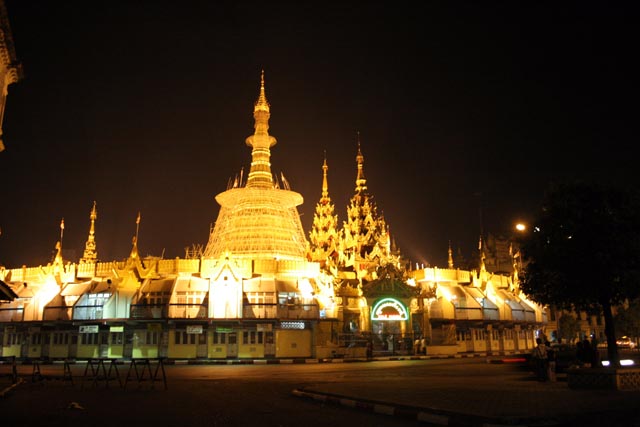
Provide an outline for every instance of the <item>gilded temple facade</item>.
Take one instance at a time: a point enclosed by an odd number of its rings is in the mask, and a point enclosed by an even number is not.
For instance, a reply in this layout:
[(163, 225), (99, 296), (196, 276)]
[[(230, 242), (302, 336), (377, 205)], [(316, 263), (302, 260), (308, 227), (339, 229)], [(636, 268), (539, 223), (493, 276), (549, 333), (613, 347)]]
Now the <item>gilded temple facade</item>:
[(263, 74), (254, 111), (254, 133), (245, 140), (251, 151), (251, 166), (245, 180), (242, 171), (216, 199), (221, 209), (203, 251), (180, 258), (140, 257), (138, 249), (139, 214), (130, 254), (125, 260), (99, 263), (99, 225), (97, 204), (90, 209), (87, 241), (82, 258), (75, 263), (63, 259), (60, 241), (54, 261), (46, 266), (0, 269), (0, 356), (61, 359), (112, 358), (236, 359), (364, 357), (369, 353), (380, 355), (415, 353), (416, 341), (425, 343), (429, 354), (526, 352), (533, 347), (535, 334), (545, 329), (546, 311), (530, 301), (518, 290), (517, 268), (513, 274), (492, 274), (482, 266), (472, 271), (455, 269), (451, 249), (447, 268), (410, 268), (395, 244), (387, 224), (368, 189), (364, 173), (364, 156), (358, 139), (355, 191), (347, 207), (346, 218), (341, 227), (329, 194), (327, 159), (322, 166), (322, 190), (307, 241), (297, 208), (303, 201), (302, 195), (292, 190), (284, 176), (274, 177), (271, 171), (271, 151), (277, 140), (269, 134), (271, 107), (267, 100)]

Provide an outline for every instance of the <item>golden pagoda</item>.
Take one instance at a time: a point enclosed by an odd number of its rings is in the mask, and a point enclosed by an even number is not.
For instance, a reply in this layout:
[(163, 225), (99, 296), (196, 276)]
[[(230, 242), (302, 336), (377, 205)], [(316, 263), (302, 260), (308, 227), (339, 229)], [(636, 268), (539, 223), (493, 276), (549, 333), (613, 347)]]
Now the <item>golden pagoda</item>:
[(252, 158), (250, 170), (245, 184), (241, 175), (235, 180), (230, 188), (216, 196), (216, 200), (221, 206), (220, 212), (204, 252), (204, 257), (218, 259), (225, 256), (231, 256), (236, 259), (270, 259), (303, 261), (305, 256), (307, 244), (297, 208), (303, 201), (303, 197), (298, 193), (290, 190), (288, 182), (282, 174), (280, 182), (272, 176), (270, 158), (270, 148), (276, 144), (276, 139), (268, 133), (270, 113), (270, 106), (265, 95), (264, 72), (262, 72), (259, 97), (254, 106), (255, 133), (246, 139), (246, 144), (252, 148)]

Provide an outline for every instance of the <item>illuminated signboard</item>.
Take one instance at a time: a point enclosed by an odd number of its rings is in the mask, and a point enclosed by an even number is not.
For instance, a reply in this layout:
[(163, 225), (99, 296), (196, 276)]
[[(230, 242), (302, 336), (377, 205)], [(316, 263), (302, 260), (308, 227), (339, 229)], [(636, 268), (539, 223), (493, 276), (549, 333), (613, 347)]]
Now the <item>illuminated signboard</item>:
[(372, 320), (387, 321), (404, 321), (408, 320), (408, 314), (404, 305), (396, 299), (390, 298), (385, 298), (378, 301), (374, 306), (372, 312)]
[(79, 333), (98, 333), (99, 331), (99, 325), (83, 325), (79, 326)]
[(302, 321), (283, 321), (281, 322), (280, 323), (280, 328), (283, 329), (298, 329), (302, 330), (305, 329), (305, 323)]

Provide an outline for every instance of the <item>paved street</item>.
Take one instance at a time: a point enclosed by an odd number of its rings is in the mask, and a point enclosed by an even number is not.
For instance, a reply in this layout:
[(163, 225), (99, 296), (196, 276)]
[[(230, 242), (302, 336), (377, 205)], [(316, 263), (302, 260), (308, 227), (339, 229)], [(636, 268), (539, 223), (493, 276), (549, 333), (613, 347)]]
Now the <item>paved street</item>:
[[(429, 418), (443, 425), (483, 425), (507, 420), (513, 425), (640, 425), (640, 416), (636, 408), (640, 398), (640, 392), (570, 390), (562, 377), (555, 383), (539, 383), (526, 371), (514, 365), (487, 363), (487, 358), (464, 359), (397, 360), (348, 363), (323, 363), (213, 366), (199, 365), (166, 365), (167, 391), (162, 382), (130, 382), (124, 390), (113, 376), (111, 382), (101, 379), (94, 385), (89, 381), (81, 382), (86, 364), (72, 365), (73, 385), (62, 379), (63, 365), (43, 365), (42, 373), (48, 380), (31, 382), (32, 366), (19, 366), (21, 376), (27, 381), (0, 400), (3, 421), (11, 420), (13, 425), (33, 426), (41, 424), (67, 426), (145, 425), (168, 426), (242, 426), (258, 424), (265, 426), (345, 426), (349, 425), (386, 426), (426, 425), (408, 416), (396, 416), (374, 413), (356, 402), (382, 402), (389, 406), (377, 405), (378, 410), (384, 412), (390, 407), (422, 408), (441, 417)], [(325, 400), (320, 400), (318, 396), (340, 396), (358, 408), (351, 408)], [(119, 366), (119, 378), (124, 381), (129, 364)]]

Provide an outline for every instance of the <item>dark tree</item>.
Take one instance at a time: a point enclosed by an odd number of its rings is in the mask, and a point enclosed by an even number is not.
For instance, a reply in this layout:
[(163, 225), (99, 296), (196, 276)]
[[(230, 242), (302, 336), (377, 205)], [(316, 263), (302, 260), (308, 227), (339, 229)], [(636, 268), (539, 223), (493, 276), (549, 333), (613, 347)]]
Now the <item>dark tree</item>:
[(580, 324), (578, 320), (574, 314), (563, 313), (561, 317), (558, 320), (558, 329), (559, 339), (567, 339), (571, 344), (575, 340), (577, 335), (580, 330)]
[(632, 301), (625, 307), (618, 308), (615, 318), (615, 326), (617, 331), (622, 335), (626, 335), (633, 338), (637, 344), (637, 338), (640, 337), (640, 298), (639, 298)]
[(608, 356), (612, 366), (619, 366), (619, 362), (612, 308), (640, 296), (639, 264), (640, 260), (640, 198), (637, 191), (593, 183), (565, 183), (551, 186), (545, 196), (542, 206), (529, 233), (523, 238), (521, 251), (526, 264), (521, 284), (522, 290), (533, 300), (544, 305), (554, 305), (559, 308), (604, 315), (608, 349)]

